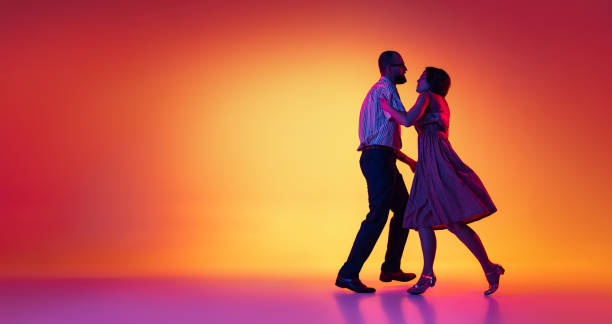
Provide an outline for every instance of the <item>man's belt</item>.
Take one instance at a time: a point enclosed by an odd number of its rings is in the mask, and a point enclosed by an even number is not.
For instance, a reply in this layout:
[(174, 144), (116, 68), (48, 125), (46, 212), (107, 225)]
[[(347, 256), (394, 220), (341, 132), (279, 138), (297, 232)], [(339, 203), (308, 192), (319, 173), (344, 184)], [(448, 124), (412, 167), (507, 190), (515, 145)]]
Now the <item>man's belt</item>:
[(391, 152), (396, 153), (396, 151), (394, 148), (382, 145), (368, 145), (370, 146), (365, 146), (361, 149), (364, 150), (371, 150), (373, 149), (390, 151)]

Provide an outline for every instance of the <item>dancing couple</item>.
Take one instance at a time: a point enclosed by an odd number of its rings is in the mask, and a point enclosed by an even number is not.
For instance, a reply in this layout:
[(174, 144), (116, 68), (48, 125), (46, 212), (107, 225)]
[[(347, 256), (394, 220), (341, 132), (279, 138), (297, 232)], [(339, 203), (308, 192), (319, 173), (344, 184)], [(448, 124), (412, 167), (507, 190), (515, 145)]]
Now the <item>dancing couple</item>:
[[(409, 229), (418, 230), (422, 249), (424, 264), (420, 279), (407, 291), (411, 294), (421, 294), (436, 283), (433, 267), (436, 250), (436, 239), (434, 230), (448, 229), (471, 251), (480, 263), (490, 287), (483, 294), (488, 295), (498, 290), (500, 277), (505, 271), (500, 265), (491, 262), (479, 237), (467, 224), (492, 214), (496, 208), (479, 178), (469, 167), (462, 162), (449, 143), (448, 134), (450, 112), (445, 97), (450, 87), (450, 78), (446, 72), (437, 68), (427, 67), (418, 80), (416, 90), (419, 95), (413, 107), (405, 111), (395, 85), (406, 83), (405, 74), (407, 70), (401, 55), (394, 51), (385, 51), (380, 56), (378, 62), (381, 77), (372, 87), (365, 98), (360, 111), (359, 130), (360, 145), (357, 150), (361, 151), (360, 166), (367, 183), (369, 211), (358, 232), (347, 260), (341, 268), (336, 279), (336, 286), (360, 293), (372, 293), (376, 290), (360, 282), (359, 273), (364, 263), (369, 256), (387, 221), (389, 210), (394, 211), (390, 223), (388, 243), (384, 262), (381, 267), (380, 280), (386, 282), (393, 280), (405, 282), (416, 278), (416, 274), (403, 272), (399, 267)], [(418, 133), (418, 163), (401, 152), (400, 124), (407, 127), (414, 126)], [(396, 159), (409, 165), (415, 175), (409, 195), (404, 182), (396, 166)]]

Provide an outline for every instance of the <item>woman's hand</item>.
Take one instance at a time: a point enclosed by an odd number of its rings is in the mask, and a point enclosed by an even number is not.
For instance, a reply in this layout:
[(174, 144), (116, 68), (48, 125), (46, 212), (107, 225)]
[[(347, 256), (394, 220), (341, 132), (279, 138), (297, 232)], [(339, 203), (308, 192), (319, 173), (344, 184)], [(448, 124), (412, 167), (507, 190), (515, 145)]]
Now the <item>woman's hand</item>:
[(382, 96), (379, 99), (379, 101), (380, 105), (383, 110), (388, 112), (392, 110), (394, 110), (391, 106), (389, 101), (387, 100)]

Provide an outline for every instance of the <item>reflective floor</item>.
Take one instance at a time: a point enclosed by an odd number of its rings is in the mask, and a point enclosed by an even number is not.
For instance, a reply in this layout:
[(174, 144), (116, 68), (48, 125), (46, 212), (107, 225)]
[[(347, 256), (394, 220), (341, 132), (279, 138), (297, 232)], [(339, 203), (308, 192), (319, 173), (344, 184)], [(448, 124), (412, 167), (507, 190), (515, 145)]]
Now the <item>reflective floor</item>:
[(374, 294), (356, 294), (332, 286), (333, 280), (297, 280), (244, 279), (240, 280), (216, 279), (174, 278), (150, 279), (60, 279), (38, 280), (26, 279), (0, 280), (0, 323), (7, 324), (36, 323), (88, 323), (349, 323), (599, 323), (612, 323), (612, 292), (566, 291), (549, 287), (543, 291), (507, 284), (493, 297), (483, 297), (481, 284), (458, 282), (440, 282), (423, 296), (409, 296), (406, 292), (407, 285), (392, 283), (385, 284), (371, 280), (367, 282), (379, 290)]

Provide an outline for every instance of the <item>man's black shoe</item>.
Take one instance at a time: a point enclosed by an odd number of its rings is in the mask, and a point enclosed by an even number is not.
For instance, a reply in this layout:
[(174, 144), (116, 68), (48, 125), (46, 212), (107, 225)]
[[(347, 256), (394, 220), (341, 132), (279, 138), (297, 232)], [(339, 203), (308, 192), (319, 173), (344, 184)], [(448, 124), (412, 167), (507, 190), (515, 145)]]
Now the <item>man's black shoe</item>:
[(365, 286), (360, 280), (359, 278), (343, 278), (339, 276), (338, 276), (336, 280), (335, 285), (341, 288), (346, 288), (355, 292), (360, 293), (374, 293), (376, 290), (373, 288)]
[(404, 282), (407, 282), (417, 277), (414, 273), (404, 273), (404, 272), (400, 270), (396, 272), (387, 272), (381, 271), (381, 273), (379, 279), (384, 282), (389, 282), (393, 280)]

